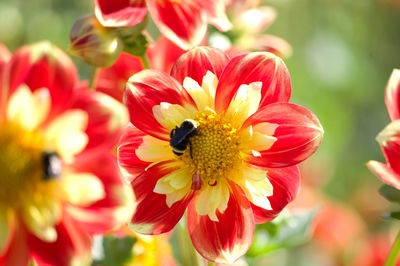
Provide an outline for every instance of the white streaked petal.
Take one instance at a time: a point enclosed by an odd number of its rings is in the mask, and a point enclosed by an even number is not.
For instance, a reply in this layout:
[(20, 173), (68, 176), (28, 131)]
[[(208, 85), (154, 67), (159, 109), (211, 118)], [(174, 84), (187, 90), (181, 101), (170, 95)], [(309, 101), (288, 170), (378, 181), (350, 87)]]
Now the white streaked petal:
[(277, 138), (273, 136), (278, 125), (265, 122), (254, 126), (250, 126), (241, 130), (240, 132), (241, 146), (241, 150), (246, 153), (253, 153), (254, 157), (254, 151), (256, 151), (256, 155), (260, 151), (268, 150), (275, 142)]
[(242, 176), (245, 179), (250, 179), (255, 181), (259, 181), (263, 180), (267, 177), (267, 173), (269, 173), (265, 170), (258, 169), (251, 167), (245, 166), (241, 168)]
[(209, 71), (208, 70), (206, 74), (203, 78), (202, 82), (202, 86), (203, 90), (207, 93), (211, 102), (210, 108), (213, 109), (214, 109), (214, 101), (216, 92), (216, 88), (218, 84), (218, 79), (215, 75), (215, 74)]
[(48, 242), (52, 242), (56, 241), (57, 237), (57, 233), (55, 229), (55, 225), (59, 222), (62, 217), (62, 208), (61, 203), (48, 196), (44, 195), (39, 195), (37, 194), (32, 196), (22, 208), (22, 216), (26, 225), (32, 233), (42, 240)]
[(44, 121), (47, 116), (49, 112), (51, 103), (51, 99), (47, 88), (39, 89), (32, 93), (30, 89), (26, 85), (22, 85), (12, 94), (9, 100), (7, 111), (7, 120), (15, 123), (27, 130), (32, 130), (36, 128)]
[(191, 96), (193, 100), (194, 100), (199, 111), (203, 111), (206, 107), (211, 107), (211, 102), (213, 101), (210, 101), (209, 96), (206, 91), (203, 90), (203, 89), (196, 81), (189, 77), (186, 77), (183, 82), (183, 86), (186, 90)]
[(56, 150), (61, 157), (67, 162), (71, 162), (73, 159), (73, 157), (84, 149), (88, 141), (88, 137), (85, 132), (87, 125), (88, 121), (88, 117), (87, 113), (81, 110), (70, 110), (65, 112), (56, 118), (46, 129), (44, 133), (46, 141), (46, 149), (51, 150)]
[(168, 180), (164, 179), (166, 178), (164, 177), (158, 180), (155, 187), (154, 186), (153, 192), (160, 194), (166, 194), (173, 193), (176, 189), (172, 187)]
[(88, 206), (93, 203), (104, 198), (105, 196), (105, 191), (102, 183), (99, 178), (94, 175), (90, 173), (74, 173), (66, 172), (62, 177), (60, 181), (67, 201), (70, 203), (80, 206)]
[(190, 185), (192, 173), (191, 172), (188, 168), (181, 168), (170, 173), (159, 179), (154, 190), (153, 191), (157, 193), (164, 194), (168, 194), (175, 190), (178, 190)]
[(193, 106), (191, 109), (189, 106), (184, 107), (180, 105), (176, 104), (172, 104), (165, 102), (161, 102), (160, 105), (153, 106), (153, 113), (156, 120), (165, 128), (170, 131), (177, 126), (179, 126), (184, 120), (189, 119), (193, 119), (196, 113)]
[(232, 123), (235, 128), (241, 128), (244, 121), (258, 110), (259, 104), (261, 100), (261, 94), (262, 82), (255, 82), (248, 85), (242, 84), (239, 88), (235, 98), (231, 102), (227, 110), (227, 116)]
[(172, 149), (169, 144), (169, 142), (152, 137), (152, 136), (147, 135), (143, 137), (143, 142), (138, 148), (135, 152), (138, 158), (143, 161), (148, 162), (156, 162), (173, 158), (174, 156)]
[(218, 221), (216, 214), (217, 209), (222, 212), (226, 210), (229, 199), (229, 191), (227, 182), (223, 178), (217, 182), (218, 183), (214, 186), (205, 185), (199, 193), (199, 195), (196, 201), (196, 210), (199, 215), (208, 215), (212, 221)]
[(175, 190), (175, 191), (171, 193), (166, 195), (166, 202), (168, 207), (170, 207), (176, 202), (181, 200), (189, 193), (191, 189), (190, 185), (188, 185), (182, 188), (183, 189)]

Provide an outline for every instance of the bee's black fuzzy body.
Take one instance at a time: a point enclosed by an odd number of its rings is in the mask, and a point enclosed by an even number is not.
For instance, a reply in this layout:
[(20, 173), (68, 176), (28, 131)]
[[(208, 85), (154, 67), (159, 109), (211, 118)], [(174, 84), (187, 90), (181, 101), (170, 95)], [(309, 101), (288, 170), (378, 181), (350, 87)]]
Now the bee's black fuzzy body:
[(196, 135), (200, 135), (200, 134), (197, 130), (197, 124), (194, 120), (188, 119), (186, 119), (181, 123), (179, 127), (177, 126), (171, 131), (170, 136), (170, 145), (172, 148), (174, 153), (179, 156), (183, 155), (188, 145), (190, 146), (190, 150), (191, 156), (192, 158), (192, 150), (191, 145), (190, 138)]
[(61, 174), (61, 160), (58, 154), (54, 152), (43, 152), (42, 156), (44, 171), (43, 179), (46, 180), (59, 177)]

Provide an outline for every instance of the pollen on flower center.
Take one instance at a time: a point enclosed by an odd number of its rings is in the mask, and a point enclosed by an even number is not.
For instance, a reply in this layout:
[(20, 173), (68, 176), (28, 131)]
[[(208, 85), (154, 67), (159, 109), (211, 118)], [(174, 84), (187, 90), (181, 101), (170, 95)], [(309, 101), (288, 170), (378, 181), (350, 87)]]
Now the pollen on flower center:
[(23, 197), (28, 191), (30, 189), (34, 188), (36, 184), (40, 182), (44, 172), (42, 160), (43, 140), (40, 132), (32, 131), (27, 131), (12, 123), (0, 123), (0, 203), (5, 203), (8, 205), (13, 205), (18, 204), (20, 197)]
[(182, 157), (182, 160), (192, 168), (194, 173), (198, 173), (202, 179), (202, 183), (212, 186), (216, 185), (219, 179), (227, 176), (227, 175), (241, 159), (240, 160), (239, 143), (239, 137), (236, 129), (220, 115), (208, 112), (198, 113), (195, 119), (198, 124), (198, 129), (199, 135), (191, 137), (191, 145), (192, 153), (189, 146)]

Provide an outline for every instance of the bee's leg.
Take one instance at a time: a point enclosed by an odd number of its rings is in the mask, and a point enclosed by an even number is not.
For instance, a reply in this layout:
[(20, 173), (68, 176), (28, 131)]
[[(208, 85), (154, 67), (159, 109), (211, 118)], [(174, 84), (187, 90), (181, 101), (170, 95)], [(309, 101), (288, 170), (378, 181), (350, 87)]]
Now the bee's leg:
[(192, 144), (189, 138), (189, 144), (190, 154), (191, 158), (193, 158), (192, 153)]

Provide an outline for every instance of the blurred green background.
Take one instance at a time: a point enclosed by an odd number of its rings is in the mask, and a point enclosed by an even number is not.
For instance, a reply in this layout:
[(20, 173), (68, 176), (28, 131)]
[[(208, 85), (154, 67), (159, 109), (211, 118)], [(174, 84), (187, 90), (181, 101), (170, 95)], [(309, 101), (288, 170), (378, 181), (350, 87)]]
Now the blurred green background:
[[(325, 135), (320, 148), (305, 165), (304, 184), (311, 184), (327, 196), (338, 202), (345, 203), (361, 216), (366, 223), (370, 234), (385, 229), (391, 224), (379, 216), (391, 208), (378, 193), (381, 182), (371, 174), (364, 164), (369, 160), (385, 161), (374, 138), (388, 123), (389, 119), (384, 102), (384, 89), (393, 68), (400, 68), (400, 0), (269, 0), (264, 3), (277, 9), (278, 17), (267, 32), (286, 39), (292, 46), (293, 54), (285, 60), (291, 74), (293, 89), (292, 102), (306, 106), (318, 116), (325, 130)], [(75, 20), (82, 15), (93, 12), (93, 1), (71, 0), (0, 0), (0, 39), (11, 51), (24, 44), (46, 39), (52, 41), (66, 51), (69, 45), (69, 32)], [(303, 258), (310, 246), (306, 245), (291, 251), (291, 260), (287, 255), (280, 253), (269, 257), (268, 261), (275, 265), (327, 265)], [(89, 68), (78, 59), (74, 59), (80, 69), (81, 77), (86, 79)], [(340, 264), (347, 262), (346, 258), (339, 258)], [(338, 231), (340, 235), (340, 228), (331, 228)], [(260, 264), (249, 259), (252, 264)]]

